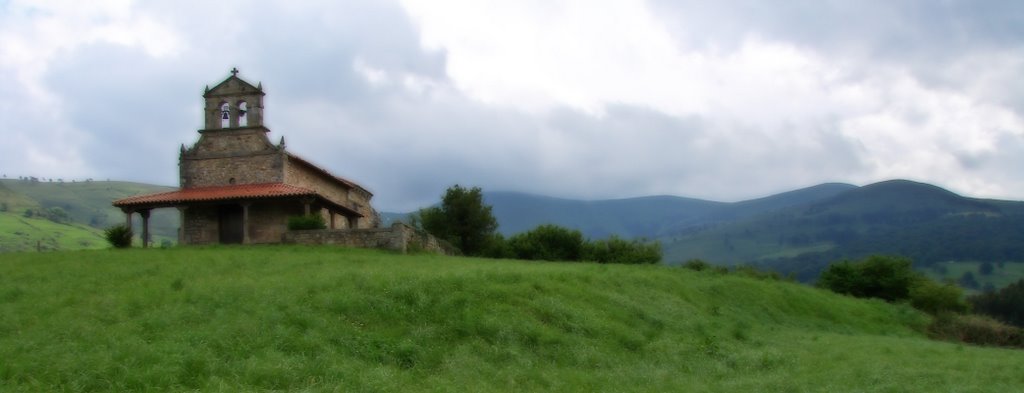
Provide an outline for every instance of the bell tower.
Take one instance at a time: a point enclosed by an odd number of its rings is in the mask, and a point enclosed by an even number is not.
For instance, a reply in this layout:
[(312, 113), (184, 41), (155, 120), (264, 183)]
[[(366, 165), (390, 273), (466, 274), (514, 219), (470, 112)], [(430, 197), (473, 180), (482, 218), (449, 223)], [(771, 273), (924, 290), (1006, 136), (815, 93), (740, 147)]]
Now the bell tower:
[(261, 83), (255, 86), (237, 76), (239, 71), (235, 67), (231, 71), (231, 76), (212, 88), (207, 87), (203, 96), (205, 100), (205, 130), (248, 128), (263, 128), (263, 98), (265, 94), (262, 89)]
[(238, 69), (231, 69), (231, 76), (211, 88), (207, 86), (204, 93), (204, 129), (199, 130), (199, 140), (190, 147), (181, 146), (179, 162), (180, 182), (182, 188), (221, 186), (283, 182), (284, 176), (283, 168), (286, 154), (283, 138), (276, 146), (269, 141), (269, 130), (263, 123), (263, 99), (265, 95), (261, 84), (253, 85), (238, 77)]

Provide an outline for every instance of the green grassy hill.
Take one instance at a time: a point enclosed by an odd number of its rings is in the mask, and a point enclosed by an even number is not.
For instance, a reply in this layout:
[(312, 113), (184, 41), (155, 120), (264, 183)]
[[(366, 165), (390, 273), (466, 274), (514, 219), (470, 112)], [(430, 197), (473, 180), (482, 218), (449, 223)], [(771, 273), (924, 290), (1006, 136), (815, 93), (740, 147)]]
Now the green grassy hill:
[[(0, 181), (0, 204), (6, 206), (7, 213), (23, 218), (25, 210), (31, 210), (36, 218), (50, 209), (60, 209), (66, 216), (66, 220), (71, 226), (93, 233), (113, 225), (124, 223), (124, 213), (110, 205), (113, 200), (139, 194), (167, 191), (174, 188), (139, 183), (112, 181), (66, 182), (34, 182), (26, 180), (5, 179)], [(69, 226), (55, 226), (38, 223), (28, 226), (26, 221), (15, 221), (5, 220), (7, 236), (0, 236), (0, 252), (7, 250), (23, 250), (21, 238), (9, 236), (12, 232), (30, 233), (37, 238), (30, 241), (34, 250), (35, 240), (66, 237), (64, 233), (70, 230)], [(179, 216), (176, 209), (154, 209), (150, 222), (152, 235), (156, 245), (165, 240), (176, 241)], [(69, 250), (95, 248), (74, 242), (58, 241), (52, 243), (55, 249)], [(136, 215), (135, 228), (141, 228), (141, 219)], [(40, 228), (57, 228), (50, 233)]]
[(668, 267), (526, 262), (431, 256), (404, 256), (369, 250), (298, 247), (227, 247), (6, 254), (0, 261), (0, 384), (7, 391), (139, 391), (143, 390), (254, 391), (508, 391), (921, 392), (947, 391), (1000, 392), (1024, 390), (1024, 352), (929, 341), (919, 332), (928, 318), (908, 307), (844, 297), (805, 286)]
[(27, 218), (20, 215), (5, 213), (0, 213), (0, 252), (47, 250), (97, 249), (107, 247), (107, 243), (103, 237), (102, 231), (83, 225), (72, 223), (57, 223), (46, 219), (34, 218)]

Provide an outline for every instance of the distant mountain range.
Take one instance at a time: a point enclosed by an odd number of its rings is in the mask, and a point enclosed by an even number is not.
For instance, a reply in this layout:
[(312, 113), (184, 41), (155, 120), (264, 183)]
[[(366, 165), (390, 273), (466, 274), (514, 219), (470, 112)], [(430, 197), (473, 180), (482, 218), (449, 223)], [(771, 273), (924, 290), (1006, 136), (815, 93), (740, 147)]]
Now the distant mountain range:
[[(932, 185), (904, 180), (892, 180), (860, 187), (848, 184), (829, 183), (751, 200), (731, 203), (667, 196), (589, 201), (563, 199), (509, 192), (485, 192), (485, 202), (492, 205), (501, 232), (507, 236), (548, 223), (577, 229), (590, 239), (603, 238), (612, 234), (632, 238), (646, 238), (663, 242), (666, 263), (679, 263), (689, 259), (700, 259), (719, 264), (752, 263), (784, 272), (792, 272), (801, 278), (812, 278), (828, 263), (845, 258), (857, 258), (877, 253), (906, 255), (922, 266), (951, 260), (1024, 262), (1024, 202), (967, 198)], [(390, 213), (384, 216), (399, 220), (406, 215)]]

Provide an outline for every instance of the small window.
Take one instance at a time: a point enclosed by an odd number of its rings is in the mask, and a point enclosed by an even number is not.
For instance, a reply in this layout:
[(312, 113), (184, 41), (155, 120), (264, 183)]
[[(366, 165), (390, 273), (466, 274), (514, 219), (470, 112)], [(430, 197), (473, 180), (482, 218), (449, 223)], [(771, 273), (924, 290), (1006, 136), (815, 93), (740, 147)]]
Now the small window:
[(232, 185), (234, 185), (236, 183), (236, 179), (232, 177), (232, 178), (229, 179), (228, 183)]

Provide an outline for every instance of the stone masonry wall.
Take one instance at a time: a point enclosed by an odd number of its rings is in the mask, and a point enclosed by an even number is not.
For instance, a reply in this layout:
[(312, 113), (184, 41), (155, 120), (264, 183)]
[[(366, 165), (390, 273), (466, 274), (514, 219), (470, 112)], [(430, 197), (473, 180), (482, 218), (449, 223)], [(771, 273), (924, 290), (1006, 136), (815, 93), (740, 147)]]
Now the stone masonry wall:
[[(364, 216), (357, 222), (357, 228), (373, 228), (378, 226), (377, 217), (370, 204), (368, 195), (355, 189), (349, 188), (337, 183), (332, 179), (328, 179), (322, 174), (309, 168), (302, 164), (289, 161), (284, 170), (285, 183), (310, 189), (335, 202), (355, 210)], [(347, 224), (340, 224), (346, 227)]]
[(281, 242), (283, 234), (288, 231), (287, 224), (289, 217), (302, 215), (304, 211), (303, 205), (296, 201), (284, 201), (272, 200), (252, 203), (249, 208), (249, 237), (250, 243), (277, 243)]
[(211, 244), (219, 243), (218, 220), (217, 208), (213, 206), (192, 206), (184, 210), (185, 219), (182, 223), (183, 236), (182, 241), (186, 244), (192, 245)]
[(247, 156), (197, 159), (181, 159), (181, 188), (220, 186), (230, 185), (231, 178), (235, 179), (235, 184), (247, 184), (274, 183), (283, 181), (282, 170), (283, 155), (276, 153)]
[(243, 128), (218, 130), (203, 130), (199, 140), (190, 151), (198, 157), (221, 155), (230, 155), (247, 154), (257, 152), (277, 151), (276, 147), (271, 144), (266, 134), (268, 130), (263, 127), (247, 127)]
[(418, 231), (404, 223), (395, 223), (389, 228), (373, 228), (334, 230), (314, 230), (292, 231), (286, 232), (283, 237), (283, 242), (290, 244), (323, 245), (336, 245), (350, 247), (387, 249), (404, 253), (416, 251), (422, 251), (445, 255), (459, 255), (458, 251), (449, 244), (427, 233)]

